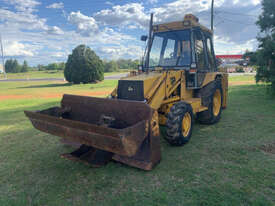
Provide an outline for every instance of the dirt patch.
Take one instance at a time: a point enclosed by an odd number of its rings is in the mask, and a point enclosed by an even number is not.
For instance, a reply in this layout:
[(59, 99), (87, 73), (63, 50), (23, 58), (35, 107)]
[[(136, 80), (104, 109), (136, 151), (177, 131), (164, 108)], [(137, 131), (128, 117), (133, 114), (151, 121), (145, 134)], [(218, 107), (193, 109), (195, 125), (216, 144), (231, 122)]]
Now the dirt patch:
[(253, 80), (249, 81), (239, 81), (229, 82), (229, 86), (242, 85), (246, 85), (255, 84), (255, 81)]
[(273, 154), (275, 154), (275, 142), (273, 143), (261, 146), (260, 149), (264, 151), (265, 152)]
[(33, 97), (30, 95), (0, 95), (0, 100), (4, 100), (17, 99), (25, 99)]
[[(50, 93), (52, 94), (47, 93), (49, 94), (45, 94), (21, 95), (0, 95), (0, 100), (4, 100), (21, 99), (39, 98), (47, 98), (45, 99), (52, 98), (61, 98), (63, 95), (63, 93)], [(101, 91), (97, 91), (81, 92), (77, 92), (71, 93), (71, 94), (83, 96), (104, 96), (109, 94), (113, 91), (111, 90), (103, 90)]]

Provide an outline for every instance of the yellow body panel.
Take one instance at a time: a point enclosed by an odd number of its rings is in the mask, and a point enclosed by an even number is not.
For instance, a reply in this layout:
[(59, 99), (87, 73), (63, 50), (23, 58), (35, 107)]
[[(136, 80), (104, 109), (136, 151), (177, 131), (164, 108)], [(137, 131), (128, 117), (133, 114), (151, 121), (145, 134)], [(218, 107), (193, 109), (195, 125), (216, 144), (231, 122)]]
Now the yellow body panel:
[(228, 73), (223, 73), (222, 77), (222, 81), (223, 97), (222, 108), (226, 108), (227, 107), (228, 95)]
[(213, 82), (215, 80), (218, 73), (219, 72), (208, 72), (210, 73), (206, 73), (206, 75), (202, 84), (201, 87), (205, 86), (211, 82)]
[[(160, 70), (155, 71), (151, 71), (151, 72), (133, 75), (123, 78), (123, 80), (139, 81), (143, 81), (144, 96), (146, 101), (148, 105), (154, 109), (159, 112), (159, 124), (165, 125), (166, 120), (166, 116), (170, 110), (170, 109), (176, 102), (183, 101), (189, 103), (192, 107), (194, 114), (207, 110), (208, 108), (202, 105), (202, 100), (199, 98), (194, 98), (194, 89), (190, 89), (186, 88), (186, 78), (184, 70)], [(225, 108), (227, 104), (228, 77), (228, 74), (221, 72), (207, 72), (204, 79), (201, 88), (212, 82), (217, 78), (220, 78), (222, 82), (223, 96), (223, 100), (222, 107)], [(116, 88), (112, 94), (115, 98)]]

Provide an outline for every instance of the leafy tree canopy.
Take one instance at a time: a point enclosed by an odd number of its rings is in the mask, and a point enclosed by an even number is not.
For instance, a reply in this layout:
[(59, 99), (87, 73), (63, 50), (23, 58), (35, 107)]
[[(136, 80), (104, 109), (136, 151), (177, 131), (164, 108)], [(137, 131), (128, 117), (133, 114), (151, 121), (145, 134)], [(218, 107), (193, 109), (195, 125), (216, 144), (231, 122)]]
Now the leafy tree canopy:
[(77, 84), (82, 83), (89, 83), (103, 80), (104, 78), (103, 67), (103, 63), (93, 50), (92, 50), (88, 47), (84, 45), (78, 45), (72, 52), (69, 56), (65, 66), (64, 75), (67, 81), (70, 82)]
[(256, 81), (263, 81), (269, 83), (271, 83), (272, 87), (272, 91), (273, 91), (275, 95), (275, 1), (273, 0), (263, 0), (262, 3), (262, 13), (259, 17), (257, 24), (259, 27), (261, 31), (261, 33), (258, 38), (259, 44), (259, 48), (256, 55), (257, 57), (257, 64), (259, 67), (258, 71), (257, 69)]

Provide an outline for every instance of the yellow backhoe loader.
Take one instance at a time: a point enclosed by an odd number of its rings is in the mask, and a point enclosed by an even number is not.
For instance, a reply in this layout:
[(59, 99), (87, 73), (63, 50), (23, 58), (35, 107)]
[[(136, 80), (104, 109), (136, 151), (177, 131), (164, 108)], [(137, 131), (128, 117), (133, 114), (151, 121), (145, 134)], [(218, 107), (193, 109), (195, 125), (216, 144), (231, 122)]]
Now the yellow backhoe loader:
[(150, 31), (148, 36), (142, 36), (142, 40), (147, 41), (145, 56), (140, 70), (133, 72), (127, 77), (120, 79), (117, 86), (108, 98), (100, 98), (71, 95), (64, 94), (60, 107), (55, 107), (40, 111), (25, 111), (35, 128), (40, 130), (63, 138), (70, 142), (81, 145), (76, 151), (61, 156), (73, 160), (82, 161), (97, 166), (105, 165), (108, 161), (113, 160), (135, 167), (146, 170), (150, 170), (161, 161), (159, 124), (165, 127), (164, 137), (170, 145), (181, 146), (190, 140), (195, 119), (204, 124), (214, 124), (220, 120), (222, 110), (227, 104), (228, 74), (218, 70), (214, 52), (211, 30), (201, 25), (197, 17), (189, 14), (181, 21), (153, 25), (153, 15), (151, 15)]

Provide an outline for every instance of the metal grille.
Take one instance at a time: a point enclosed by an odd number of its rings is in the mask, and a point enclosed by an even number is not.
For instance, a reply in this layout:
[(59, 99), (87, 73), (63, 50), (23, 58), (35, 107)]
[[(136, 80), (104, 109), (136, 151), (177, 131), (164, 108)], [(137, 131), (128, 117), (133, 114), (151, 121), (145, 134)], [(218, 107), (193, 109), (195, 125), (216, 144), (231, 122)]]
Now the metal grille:
[(118, 85), (118, 99), (132, 100), (139, 101), (143, 101), (144, 99), (144, 90), (143, 81), (122, 80), (119, 80)]

